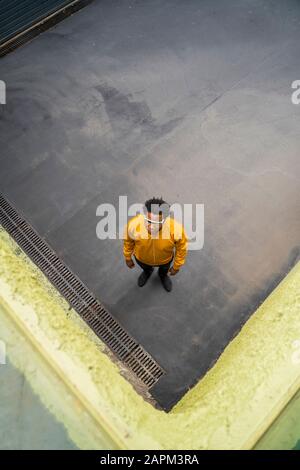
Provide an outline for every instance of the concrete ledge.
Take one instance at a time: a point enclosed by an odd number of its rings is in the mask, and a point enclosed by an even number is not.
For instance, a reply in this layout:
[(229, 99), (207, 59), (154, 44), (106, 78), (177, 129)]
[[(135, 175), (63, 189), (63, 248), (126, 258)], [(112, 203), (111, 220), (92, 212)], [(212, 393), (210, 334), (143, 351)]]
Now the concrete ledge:
[[(155, 409), (141, 398), (120, 374), (118, 369), (104, 353), (104, 347), (99, 341), (85, 326), (75, 312), (69, 310), (68, 306), (41, 273), (21, 251), (7, 233), (0, 229), (0, 304), (2, 308), (2, 317), (8, 322), (3, 330), (10, 331), (8, 323), (14, 323), (19, 334), (27, 338), (30, 348), (21, 348), (10, 355), (14, 348), (9, 345), (8, 353), (15, 366), (22, 370), (42, 400), (68, 428), (70, 436), (79, 447), (86, 448), (101, 448), (161, 449), (251, 449), (300, 386), (300, 365), (297, 360), (298, 341), (300, 337), (300, 262), (254, 314), (239, 334), (229, 345), (213, 368), (177, 405), (168, 415)], [(53, 370), (57, 383), (68, 390), (64, 397), (51, 392), (27, 367), (34, 349), (41, 363)], [(99, 432), (98, 440), (93, 438), (96, 433), (86, 431), (86, 438), (79, 431), (71, 412), (86, 415)], [(70, 400), (69, 415), (66, 411), (67, 395), (74, 397)]]

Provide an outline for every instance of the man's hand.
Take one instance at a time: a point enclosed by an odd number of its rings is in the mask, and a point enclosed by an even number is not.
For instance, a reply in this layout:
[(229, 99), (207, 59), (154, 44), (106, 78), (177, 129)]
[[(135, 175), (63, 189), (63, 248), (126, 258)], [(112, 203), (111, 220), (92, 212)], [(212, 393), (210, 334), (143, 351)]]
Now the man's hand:
[(172, 276), (176, 275), (179, 271), (180, 270), (175, 270), (172, 266), (169, 270), (171, 276)]
[(134, 268), (135, 264), (132, 259), (128, 260), (125, 260), (126, 262), (127, 267), (131, 269)]

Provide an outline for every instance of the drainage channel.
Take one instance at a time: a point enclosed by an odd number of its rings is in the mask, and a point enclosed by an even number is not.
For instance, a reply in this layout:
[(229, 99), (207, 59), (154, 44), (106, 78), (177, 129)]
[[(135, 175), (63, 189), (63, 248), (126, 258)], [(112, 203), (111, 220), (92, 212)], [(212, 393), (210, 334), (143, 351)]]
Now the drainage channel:
[(8, 200), (0, 192), (0, 223), (7, 232), (11, 235), (21, 248), (41, 270), (61, 294), (94, 332), (129, 370), (134, 374), (147, 390), (154, 385), (165, 372), (149, 353), (138, 343), (128, 333), (115, 319), (88, 289), (76, 275), (69, 269), (49, 246), (37, 233), (29, 223), (22, 217)]

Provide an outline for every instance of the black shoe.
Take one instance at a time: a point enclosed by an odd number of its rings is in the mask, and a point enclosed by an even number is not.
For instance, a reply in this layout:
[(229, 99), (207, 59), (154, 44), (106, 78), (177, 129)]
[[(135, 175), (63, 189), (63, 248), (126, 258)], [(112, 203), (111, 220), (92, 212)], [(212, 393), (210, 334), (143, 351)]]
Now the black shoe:
[(143, 286), (145, 285), (151, 275), (153, 271), (153, 268), (152, 271), (149, 272), (143, 271), (140, 275), (138, 279), (138, 286), (142, 287)]
[(169, 275), (165, 274), (167, 275), (161, 276), (160, 277), (161, 281), (164, 288), (167, 292), (171, 292), (172, 290), (172, 281), (169, 276)]

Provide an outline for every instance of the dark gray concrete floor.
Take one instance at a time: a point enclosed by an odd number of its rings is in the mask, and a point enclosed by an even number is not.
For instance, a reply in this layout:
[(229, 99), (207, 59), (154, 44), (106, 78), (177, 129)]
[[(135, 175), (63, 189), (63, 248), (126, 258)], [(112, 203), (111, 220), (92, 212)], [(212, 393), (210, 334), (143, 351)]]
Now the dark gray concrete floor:
[[(110, 1), (97, 1), (0, 61), (0, 78), (7, 82), (7, 105), (1, 107), (0, 189), (18, 208), (72, 269), (100, 299), (120, 322), (156, 359), (166, 370), (166, 375), (152, 389), (153, 397), (167, 410), (210, 368), (243, 324), (298, 260), (300, 251), (299, 182), (300, 107), (291, 103), (291, 82), (299, 78), (300, 4), (294, 0), (279, 2), (262, 0), (204, 1), (188, 0)], [(203, 250), (189, 252), (186, 266), (174, 280), (174, 291), (170, 294), (164, 292), (155, 275), (143, 290), (136, 286), (137, 270), (128, 270), (123, 261), (121, 240), (100, 241), (96, 237), (96, 207), (103, 202), (117, 203), (119, 195), (128, 195), (128, 203), (141, 202), (157, 193), (171, 203), (205, 203), (205, 242)]]

